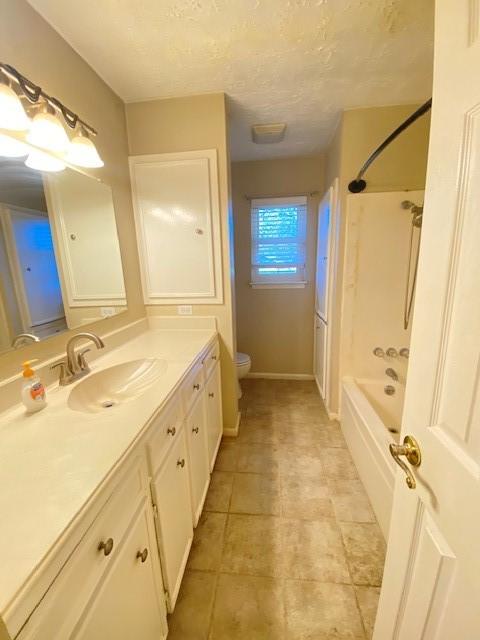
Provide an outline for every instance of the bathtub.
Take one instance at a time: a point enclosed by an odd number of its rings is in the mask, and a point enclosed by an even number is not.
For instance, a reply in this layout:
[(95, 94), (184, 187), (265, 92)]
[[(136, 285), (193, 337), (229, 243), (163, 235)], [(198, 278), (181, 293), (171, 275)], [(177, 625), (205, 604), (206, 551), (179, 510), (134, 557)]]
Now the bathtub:
[[(341, 427), (361, 479), (367, 492), (381, 529), (387, 540), (388, 534), (396, 468), (395, 463), (389, 452), (389, 445), (394, 442), (398, 442), (403, 408), (404, 390), (403, 385), (389, 381), (344, 378), (342, 385)], [(390, 396), (384, 393), (385, 384), (391, 384), (395, 389), (395, 394)]]

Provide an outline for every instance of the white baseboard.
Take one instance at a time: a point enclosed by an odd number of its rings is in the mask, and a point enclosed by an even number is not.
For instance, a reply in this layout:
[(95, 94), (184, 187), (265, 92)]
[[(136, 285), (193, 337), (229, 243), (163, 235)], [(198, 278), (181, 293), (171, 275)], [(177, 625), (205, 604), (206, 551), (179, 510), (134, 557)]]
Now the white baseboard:
[(227, 437), (237, 437), (238, 435), (241, 417), (241, 412), (239, 411), (237, 415), (236, 423), (235, 427), (231, 428), (223, 428), (223, 435)]
[(265, 373), (251, 372), (245, 377), (249, 378), (260, 379), (291, 380), (314, 380), (314, 374), (281, 373)]

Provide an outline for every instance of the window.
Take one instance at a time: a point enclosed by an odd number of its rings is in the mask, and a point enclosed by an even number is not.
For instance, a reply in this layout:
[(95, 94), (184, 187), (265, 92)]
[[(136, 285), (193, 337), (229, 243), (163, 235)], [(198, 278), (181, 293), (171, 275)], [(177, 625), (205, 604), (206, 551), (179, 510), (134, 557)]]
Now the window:
[(251, 285), (261, 287), (296, 287), (305, 285), (306, 235), (307, 197), (291, 197), (289, 198), (257, 199), (252, 200), (251, 211), (251, 231), (252, 245), (251, 260), (252, 264), (251, 277)]

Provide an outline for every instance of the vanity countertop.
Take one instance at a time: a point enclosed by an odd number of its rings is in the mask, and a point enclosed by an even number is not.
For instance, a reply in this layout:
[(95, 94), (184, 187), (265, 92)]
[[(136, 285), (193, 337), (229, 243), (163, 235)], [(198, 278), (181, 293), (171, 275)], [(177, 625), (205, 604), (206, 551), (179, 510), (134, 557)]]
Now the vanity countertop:
[(168, 365), (165, 373), (156, 384), (138, 397), (103, 412), (87, 413), (70, 409), (67, 404), (68, 395), (78, 382), (65, 387), (53, 386), (47, 390), (48, 406), (37, 414), (27, 415), (22, 404), (0, 415), (0, 616), (7, 608), (18, 592), (118, 462), (142, 432), (153, 416), (178, 384), (192, 363), (217, 335), (214, 330), (179, 330), (151, 329), (94, 361), (91, 366), (92, 372), (120, 363), (140, 358), (160, 358), (166, 360)]

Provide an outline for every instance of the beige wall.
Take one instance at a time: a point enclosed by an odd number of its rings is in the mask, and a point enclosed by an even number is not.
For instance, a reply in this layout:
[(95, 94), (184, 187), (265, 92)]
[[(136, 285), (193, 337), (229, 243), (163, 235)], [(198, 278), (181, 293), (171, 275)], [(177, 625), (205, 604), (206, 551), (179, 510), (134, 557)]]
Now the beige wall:
[[(232, 176), (235, 235), (237, 330), (238, 350), (251, 355), (253, 372), (311, 374), (313, 367), (313, 346), (315, 267), (317, 211), (319, 200), (323, 192), (323, 181), (324, 161), (322, 156), (259, 161), (239, 162), (232, 164)], [(251, 278), (250, 203), (244, 196), (278, 196), (308, 193), (316, 190), (319, 194), (308, 199), (307, 250), (307, 286), (302, 289), (254, 289), (249, 286)]]
[[(224, 93), (159, 100), (128, 104), (126, 107), (130, 155), (140, 155), (217, 148), (221, 221), (224, 303), (219, 305), (193, 305), (193, 314), (201, 316), (213, 316), (217, 318), (219, 330), (222, 340), (222, 386), (225, 429), (235, 428), (238, 414), (238, 405), (236, 387), (236, 372), (233, 358), (235, 351), (235, 335), (233, 309), (233, 279), (232, 257), (229, 250), (230, 236), (229, 218), (231, 210), (229, 183), (229, 166), (226, 107)], [(153, 305), (148, 307), (148, 313), (156, 315), (175, 315), (178, 307), (171, 305)]]
[[(124, 104), (74, 50), (23, 0), (0, 0), (0, 58), (3, 62), (8, 63), (62, 101), (98, 130), (99, 134), (96, 143), (105, 163), (105, 168), (96, 172), (101, 179), (112, 186), (116, 217), (125, 276), (128, 306), (128, 311), (114, 318), (86, 325), (101, 335), (145, 315), (141, 292), (137, 249), (133, 228), (133, 220), (128, 169), (128, 154)], [(63, 353), (68, 334), (63, 334), (36, 345), (3, 355), (0, 359), (0, 374), (2, 378), (19, 372), (19, 361), (31, 358), (45, 359)]]
[[(340, 327), (341, 319), (343, 264), (345, 244), (345, 214), (348, 183), (355, 178), (358, 171), (370, 154), (390, 133), (416, 109), (419, 105), (398, 105), (387, 107), (357, 109), (344, 112), (327, 151), (325, 176), (326, 186), (330, 185), (335, 177), (339, 177), (339, 198), (336, 276), (337, 280), (334, 297), (334, 310), (332, 326), (332, 356), (330, 361), (332, 380), (332, 390), (331, 411), (336, 412), (339, 406), (339, 385), (342, 374), (341, 355), (343, 339), (348, 340), (348, 336), (342, 336)], [(430, 118), (428, 114), (418, 120), (404, 132), (379, 156), (366, 173), (367, 191), (374, 192), (424, 189), (425, 184)]]

